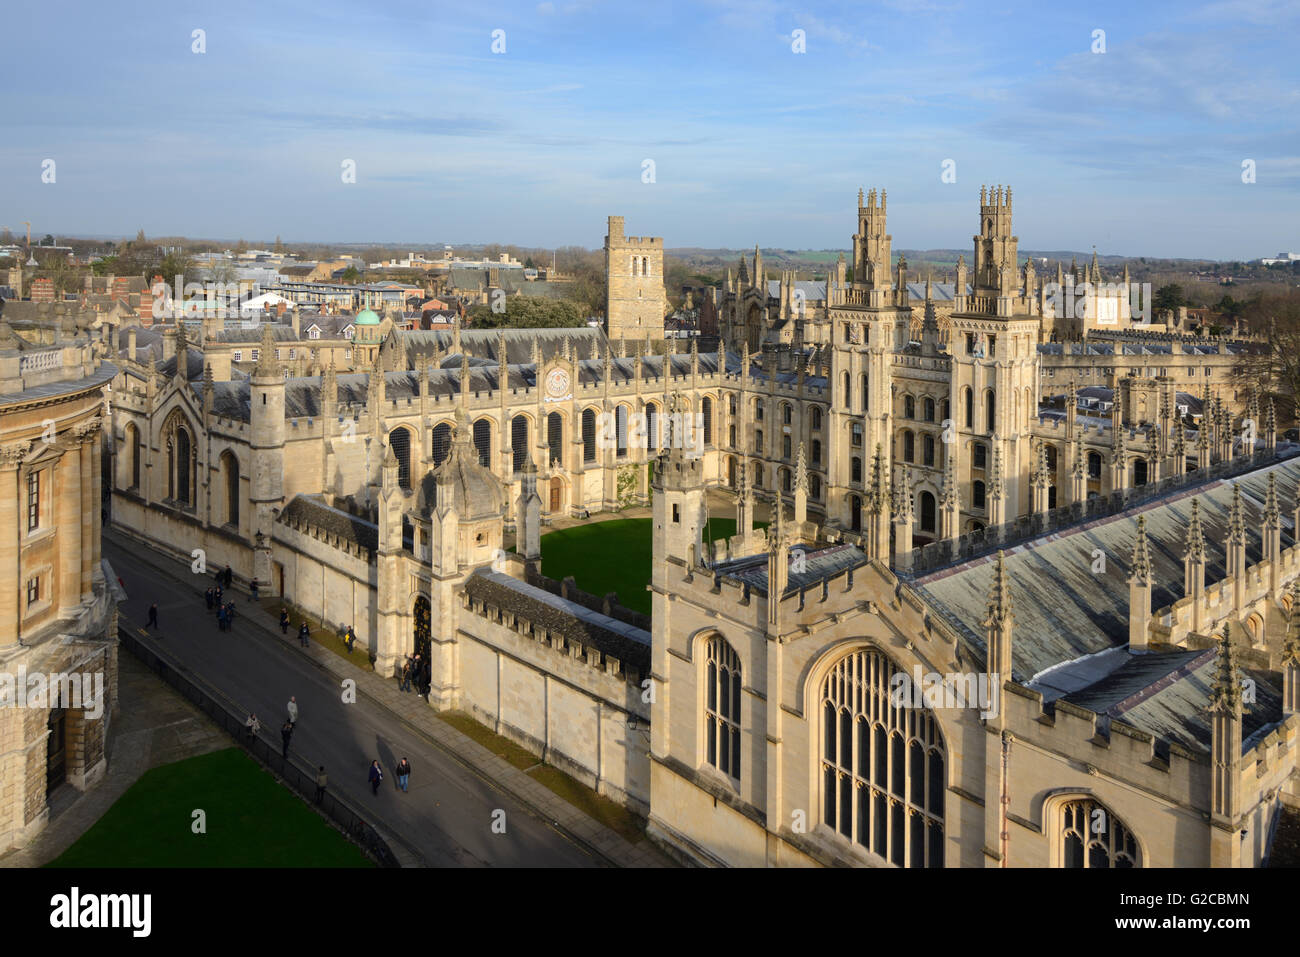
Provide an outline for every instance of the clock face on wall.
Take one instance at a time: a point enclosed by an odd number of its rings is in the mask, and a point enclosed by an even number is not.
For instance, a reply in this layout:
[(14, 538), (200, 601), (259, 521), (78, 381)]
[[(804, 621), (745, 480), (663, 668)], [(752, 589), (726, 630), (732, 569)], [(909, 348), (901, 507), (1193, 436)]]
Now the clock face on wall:
[(545, 377), (545, 390), (547, 398), (554, 400), (562, 399), (568, 396), (570, 389), (570, 377), (568, 371), (562, 368), (554, 368)]

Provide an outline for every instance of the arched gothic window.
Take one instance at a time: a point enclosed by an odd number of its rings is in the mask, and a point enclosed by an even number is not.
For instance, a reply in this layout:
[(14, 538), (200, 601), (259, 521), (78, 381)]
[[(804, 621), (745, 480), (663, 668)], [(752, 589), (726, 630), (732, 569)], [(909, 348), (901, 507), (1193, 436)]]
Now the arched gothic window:
[(739, 657), (731, 646), (721, 636), (715, 636), (708, 641), (706, 656), (705, 741), (707, 763), (739, 782), (741, 775), (740, 717), (741, 711), (741, 669)]
[(596, 414), (594, 409), (588, 408), (583, 411), (582, 418), (583, 462), (594, 462), (596, 457)]
[(449, 453), (451, 442), (451, 426), (445, 422), (434, 427), (432, 434), (432, 457), (434, 467), (440, 466)]
[(479, 456), (480, 465), (491, 468), (492, 434), (491, 420), (483, 418), (473, 422), (473, 441)]
[(1091, 799), (1077, 799), (1064, 804), (1060, 810), (1060, 865), (1065, 868), (1140, 868), (1140, 851), (1133, 833), (1104, 806)]
[(523, 415), (515, 415), (511, 422), (511, 437), (512, 471), (521, 472), (529, 455), (529, 423), (527, 417)]
[(563, 420), (561, 414), (557, 412), (552, 412), (547, 416), (548, 446), (551, 463), (561, 463), (563, 459)]
[(389, 435), (389, 443), (398, 463), (398, 485), (405, 490), (410, 490), (410, 434), (407, 429), (399, 427), (392, 430)]
[[(906, 685), (898, 689), (893, 680), (899, 669), (882, 653), (865, 649), (847, 656), (833, 667), (821, 685), (821, 824), (899, 867), (942, 867), (944, 863), (944, 807), (946, 788), (946, 750), (933, 712), (916, 700)], [(907, 691), (900, 703), (899, 691)]]

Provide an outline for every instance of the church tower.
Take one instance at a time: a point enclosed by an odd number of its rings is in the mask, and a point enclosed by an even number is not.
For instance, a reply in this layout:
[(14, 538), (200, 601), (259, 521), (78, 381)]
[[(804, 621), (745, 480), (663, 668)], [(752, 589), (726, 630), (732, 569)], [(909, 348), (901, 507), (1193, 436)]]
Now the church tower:
[(285, 440), (285, 383), (283, 371), (275, 356), (275, 347), (270, 325), (264, 324), (258, 360), (250, 379), (250, 496), (253, 540), (260, 543), (255, 545), (253, 574), (256, 581), (266, 584), (272, 582), (271, 542), (274, 512), (283, 506), (283, 463)]
[[(956, 457), (958, 486), (964, 490), (962, 533), (974, 522), (983, 527), (1030, 512), (1033, 505), (1028, 477), (1033, 468), (1030, 432), (1038, 411), (1038, 355), (1039, 321), (1032, 296), (1021, 289), (1017, 258), (1018, 238), (1012, 234), (1012, 190), (980, 188), (980, 231), (974, 238), (972, 288), (968, 294), (960, 264), (952, 314), (949, 350), (952, 356), (950, 403), (953, 439), (944, 452)], [(994, 464), (1000, 464), (1001, 481), (995, 481)]]
[[(895, 286), (890, 273), (891, 238), (887, 231), (887, 195), (872, 189), (858, 197), (857, 232), (853, 237), (852, 281), (837, 290), (829, 313), (831, 324), (829, 387), (832, 391), (829, 435), (846, 437), (827, 444), (828, 458), (827, 519), (853, 531), (865, 531), (874, 450), (881, 449), (882, 480), (889, 482), (893, 473), (893, 396), (891, 387), (894, 351), (906, 347), (911, 314), (904, 292)], [(887, 512), (888, 502), (876, 514)]]
[(663, 320), (667, 311), (667, 301), (663, 280), (663, 241), (661, 237), (624, 236), (624, 217), (610, 215), (604, 249), (607, 286), (605, 331), (609, 340), (663, 340)]

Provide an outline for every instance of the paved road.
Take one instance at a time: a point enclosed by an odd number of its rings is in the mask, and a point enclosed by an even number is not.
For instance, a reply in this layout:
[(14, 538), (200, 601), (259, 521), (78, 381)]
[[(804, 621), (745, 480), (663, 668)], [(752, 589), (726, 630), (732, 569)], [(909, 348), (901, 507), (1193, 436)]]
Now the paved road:
[[(572, 841), (400, 721), (392, 713), (362, 695), (355, 704), (344, 704), (336, 679), (298, 653), (277, 632), (252, 624), (253, 609), (244, 595), (231, 595), (241, 608), (232, 632), (220, 632), (200, 593), (210, 581), (196, 575), (193, 583), (162, 574), (136, 556), (144, 546), (122, 547), (105, 536), (102, 550), (125, 584), (129, 599), (120, 606), (123, 624), (144, 625), (150, 603), (157, 602), (160, 629), (144, 639), (218, 689), (243, 711), (258, 714), (264, 734), (278, 745), (290, 694), (296, 697), (300, 715), (290, 751), (309, 767), (325, 764), (332, 793), (340, 793), (410, 845), (431, 866), (591, 867), (601, 863)], [(378, 757), (386, 775), (378, 795), (373, 795), (367, 782), (367, 766)], [(407, 794), (397, 789), (394, 767), (405, 756), (413, 769)], [(505, 811), (505, 834), (493, 832), (493, 815), (499, 809)], [(149, 556), (157, 564), (170, 565), (168, 558)]]

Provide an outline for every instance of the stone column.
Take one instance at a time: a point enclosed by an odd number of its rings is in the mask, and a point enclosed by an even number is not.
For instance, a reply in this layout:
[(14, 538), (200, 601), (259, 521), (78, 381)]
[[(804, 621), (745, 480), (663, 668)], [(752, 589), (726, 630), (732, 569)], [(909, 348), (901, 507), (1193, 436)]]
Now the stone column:
[(29, 448), (28, 441), (0, 446), (0, 567), (9, 571), (0, 578), (0, 648), (17, 642), (19, 636), (21, 572), (19, 561), (21, 526), (19, 467)]
[(59, 559), (58, 594), (54, 604), (62, 616), (80, 604), (82, 571), (82, 537), (83, 505), (81, 492), (82, 474), (80, 443), (73, 437), (65, 435), (60, 444), (63, 452), (51, 469), (52, 491), (55, 496), (54, 518), (56, 541)]

